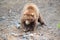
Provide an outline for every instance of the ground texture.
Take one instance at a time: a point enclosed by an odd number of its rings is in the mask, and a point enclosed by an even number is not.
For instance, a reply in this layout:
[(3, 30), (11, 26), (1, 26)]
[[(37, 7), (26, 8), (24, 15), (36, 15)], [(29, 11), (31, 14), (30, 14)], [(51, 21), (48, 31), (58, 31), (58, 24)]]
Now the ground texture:
[[(0, 40), (60, 40), (60, 30), (57, 26), (58, 23), (59, 25), (60, 21), (60, 0), (0, 0)], [(35, 3), (38, 7), (40, 11), (40, 12), (43, 16), (46, 24), (48, 25), (43, 27), (39, 26), (37, 27), (36, 32), (31, 33), (29, 32), (25, 33), (21, 31), (21, 27), (19, 23), (20, 23), (20, 20), (21, 12), (23, 8), (26, 3), (31, 3), (29, 2)], [(20, 28), (19, 29), (19, 27), (20, 27)]]

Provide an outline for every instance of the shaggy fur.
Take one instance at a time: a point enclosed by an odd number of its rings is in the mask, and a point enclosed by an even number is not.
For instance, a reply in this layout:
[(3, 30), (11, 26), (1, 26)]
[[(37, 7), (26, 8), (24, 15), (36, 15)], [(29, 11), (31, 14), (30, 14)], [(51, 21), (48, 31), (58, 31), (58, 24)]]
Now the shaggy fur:
[(25, 5), (22, 12), (21, 19), (21, 25), (25, 32), (26, 31), (34, 31), (35, 27), (37, 27), (37, 22), (40, 22), (41, 25), (45, 25), (44, 21), (43, 20), (42, 16), (39, 12), (39, 11), (38, 7), (34, 4), (32, 3), (28, 3), (30, 4)]

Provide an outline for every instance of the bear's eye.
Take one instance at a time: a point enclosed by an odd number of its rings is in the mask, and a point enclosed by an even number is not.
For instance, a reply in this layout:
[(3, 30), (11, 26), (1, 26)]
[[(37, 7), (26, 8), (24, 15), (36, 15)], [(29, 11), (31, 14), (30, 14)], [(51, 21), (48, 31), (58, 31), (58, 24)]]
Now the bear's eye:
[(33, 17), (34, 17), (34, 15), (30, 15)]
[(32, 13), (31, 16), (34, 17), (34, 13)]

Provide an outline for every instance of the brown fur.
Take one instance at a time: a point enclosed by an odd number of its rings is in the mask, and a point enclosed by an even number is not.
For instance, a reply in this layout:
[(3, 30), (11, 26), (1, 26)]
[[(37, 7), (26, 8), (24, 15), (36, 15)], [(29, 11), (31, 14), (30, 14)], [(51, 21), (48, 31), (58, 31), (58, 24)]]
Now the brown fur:
[[(37, 22), (40, 22), (41, 25), (45, 25), (44, 21), (43, 20), (42, 16), (39, 12), (38, 8), (35, 4), (31, 3), (26, 5), (25, 5), (22, 12), (21, 21), (21, 25), (25, 31), (33, 31), (37, 25)], [(28, 20), (30, 24), (28, 25), (25, 24), (25, 21)]]

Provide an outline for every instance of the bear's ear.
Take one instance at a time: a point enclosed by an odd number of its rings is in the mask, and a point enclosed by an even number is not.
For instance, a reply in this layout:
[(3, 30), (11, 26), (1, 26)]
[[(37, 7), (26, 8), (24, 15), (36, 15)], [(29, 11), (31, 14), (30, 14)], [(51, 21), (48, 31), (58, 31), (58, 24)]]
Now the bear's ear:
[(28, 10), (27, 10), (22, 14), (27, 14), (28, 12)]

